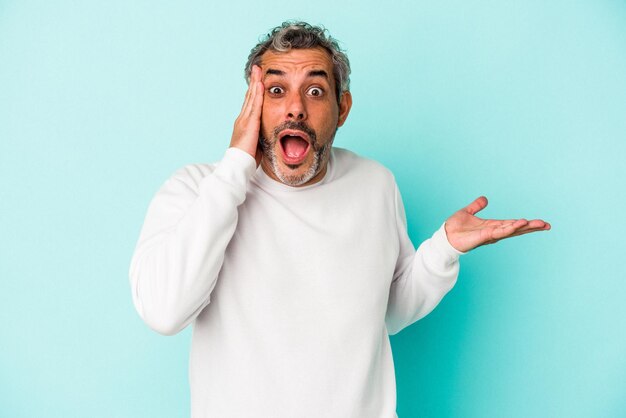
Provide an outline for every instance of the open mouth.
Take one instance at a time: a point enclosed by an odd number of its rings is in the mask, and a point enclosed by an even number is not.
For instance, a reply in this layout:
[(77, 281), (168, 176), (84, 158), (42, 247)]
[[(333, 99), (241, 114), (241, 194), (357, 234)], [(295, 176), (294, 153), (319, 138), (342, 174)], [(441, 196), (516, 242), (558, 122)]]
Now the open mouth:
[(296, 166), (302, 163), (306, 158), (311, 147), (308, 135), (302, 131), (286, 129), (281, 132), (279, 136), (279, 142), (281, 147), (283, 160), (288, 166)]

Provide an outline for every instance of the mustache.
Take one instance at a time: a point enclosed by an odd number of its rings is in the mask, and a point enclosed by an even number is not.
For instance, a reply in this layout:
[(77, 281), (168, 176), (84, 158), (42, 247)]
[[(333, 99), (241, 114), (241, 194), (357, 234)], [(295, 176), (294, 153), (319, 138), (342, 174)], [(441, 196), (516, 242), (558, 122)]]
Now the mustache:
[(311, 144), (315, 150), (318, 148), (317, 140), (315, 131), (303, 122), (293, 121), (289, 120), (282, 123), (274, 128), (273, 133), (274, 138), (278, 138), (278, 137), (282, 131), (287, 129), (294, 130), (298, 130), (306, 133), (311, 140)]

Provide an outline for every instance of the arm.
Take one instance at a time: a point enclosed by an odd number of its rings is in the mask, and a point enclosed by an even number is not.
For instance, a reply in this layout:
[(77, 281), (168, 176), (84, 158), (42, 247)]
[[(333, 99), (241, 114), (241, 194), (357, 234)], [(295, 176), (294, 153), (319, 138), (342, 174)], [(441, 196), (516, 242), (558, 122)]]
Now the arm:
[(247, 181), (254, 172), (254, 161), (247, 154), (234, 148), (227, 150), (223, 159), (211, 174), (200, 179), (192, 166), (177, 172), (158, 192), (150, 205), (131, 264), (130, 273), (133, 301), (139, 314), (149, 326), (158, 332), (168, 335), (177, 333), (193, 320), (208, 303), (224, 258), (224, 252), (234, 232), (237, 222), (237, 207), (244, 201)]
[(388, 333), (393, 335), (425, 316), (433, 310), (444, 296), (455, 285), (459, 270), (458, 258), (462, 253), (453, 248), (448, 242), (444, 226), (439, 229), (431, 238), (422, 243), (416, 252), (407, 233), (406, 219), (403, 205), (399, 193), (396, 187), (396, 201), (397, 223), (400, 251), (390, 291), (386, 316), (386, 322)]
[(209, 173), (200, 173), (192, 166), (179, 171), (161, 188), (151, 203), (130, 267), (130, 278), (133, 301), (140, 316), (151, 328), (163, 334), (169, 335), (177, 333), (193, 321), (208, 303), (224, 259), (224, 254), (236, 228), (238, 216), (238, 206), (244, 202), (248, 181), (254, 173), (259, 160), (258, 147), (258, 138), (263, 97), (263, 86), (260, 80), (260, 72), (257, 66), (254, 70), (241, 113), (235, 123), (231, 145), (221, 162)]
[(466, 207), (453, 214), (435, 234), (421, 245), (412, 259), (411, 256), (412, 245), (406, 234), (406, 222), (402, 203), (399, 197), (395, 200), (398, 208), (398, 230), (400, 242), (400, 255), (390, 292), (386, 320), (389, 334), (394, 334), (426, 315), (434, 308), (455, 283), (459, 271), (458, 256), (483, 245), (492, 244), (501, 240), (529, 233), (550, 230), (550, 224), (540, 219), (531, 220), (521, 219), (495, 220), (477, 218), (475, 214), (485, 208), (489, 201), (484, 197), (480, 197)]

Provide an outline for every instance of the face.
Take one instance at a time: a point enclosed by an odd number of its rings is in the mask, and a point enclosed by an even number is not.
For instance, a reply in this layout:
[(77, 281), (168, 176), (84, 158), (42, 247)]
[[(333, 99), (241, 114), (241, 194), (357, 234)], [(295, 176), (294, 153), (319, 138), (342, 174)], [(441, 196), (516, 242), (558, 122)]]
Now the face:
[(265, 52), (261, 58), (261, 66), (265, 91), (262, 110), (260, 140), (263, 153), (261, 164), (264, 171), (275, 180), (291, 186), (300, 186), (309, 185), (321, 180), (325, 174), (332, 144), (337, 128), (343, 124), (351, 108), (351, 97), (349, 92), (344, 92), (340, 103), (337, 102), (332, 62), (328, 53), (322, 47), (312, 49), (295, 49), (285, 53), (280, 53), (271, 51)]

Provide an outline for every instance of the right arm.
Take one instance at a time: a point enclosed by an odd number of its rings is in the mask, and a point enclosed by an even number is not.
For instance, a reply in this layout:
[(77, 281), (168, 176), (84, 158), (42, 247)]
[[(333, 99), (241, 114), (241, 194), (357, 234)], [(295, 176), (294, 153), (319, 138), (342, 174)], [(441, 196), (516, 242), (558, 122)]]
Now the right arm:
[(235, 123), (231, 145), (221, 162), (209, 173), (200, 173), (196, 167), (189, 166), (176, 173), (159, 191), (151, 203), (131, 262), (130, 277), (133, 302), (139, 314), (148, 325), (159, 333), (170, 335), (177, 333), (189, 324), (208, 304), (224, 259), (225, 252), (236, 228), (238, 216), (238, 207), (245, 199), (247, 185), (260, 161), (258, 142), (263, 95), (260, 68), (255, 66), (241, 113)]

